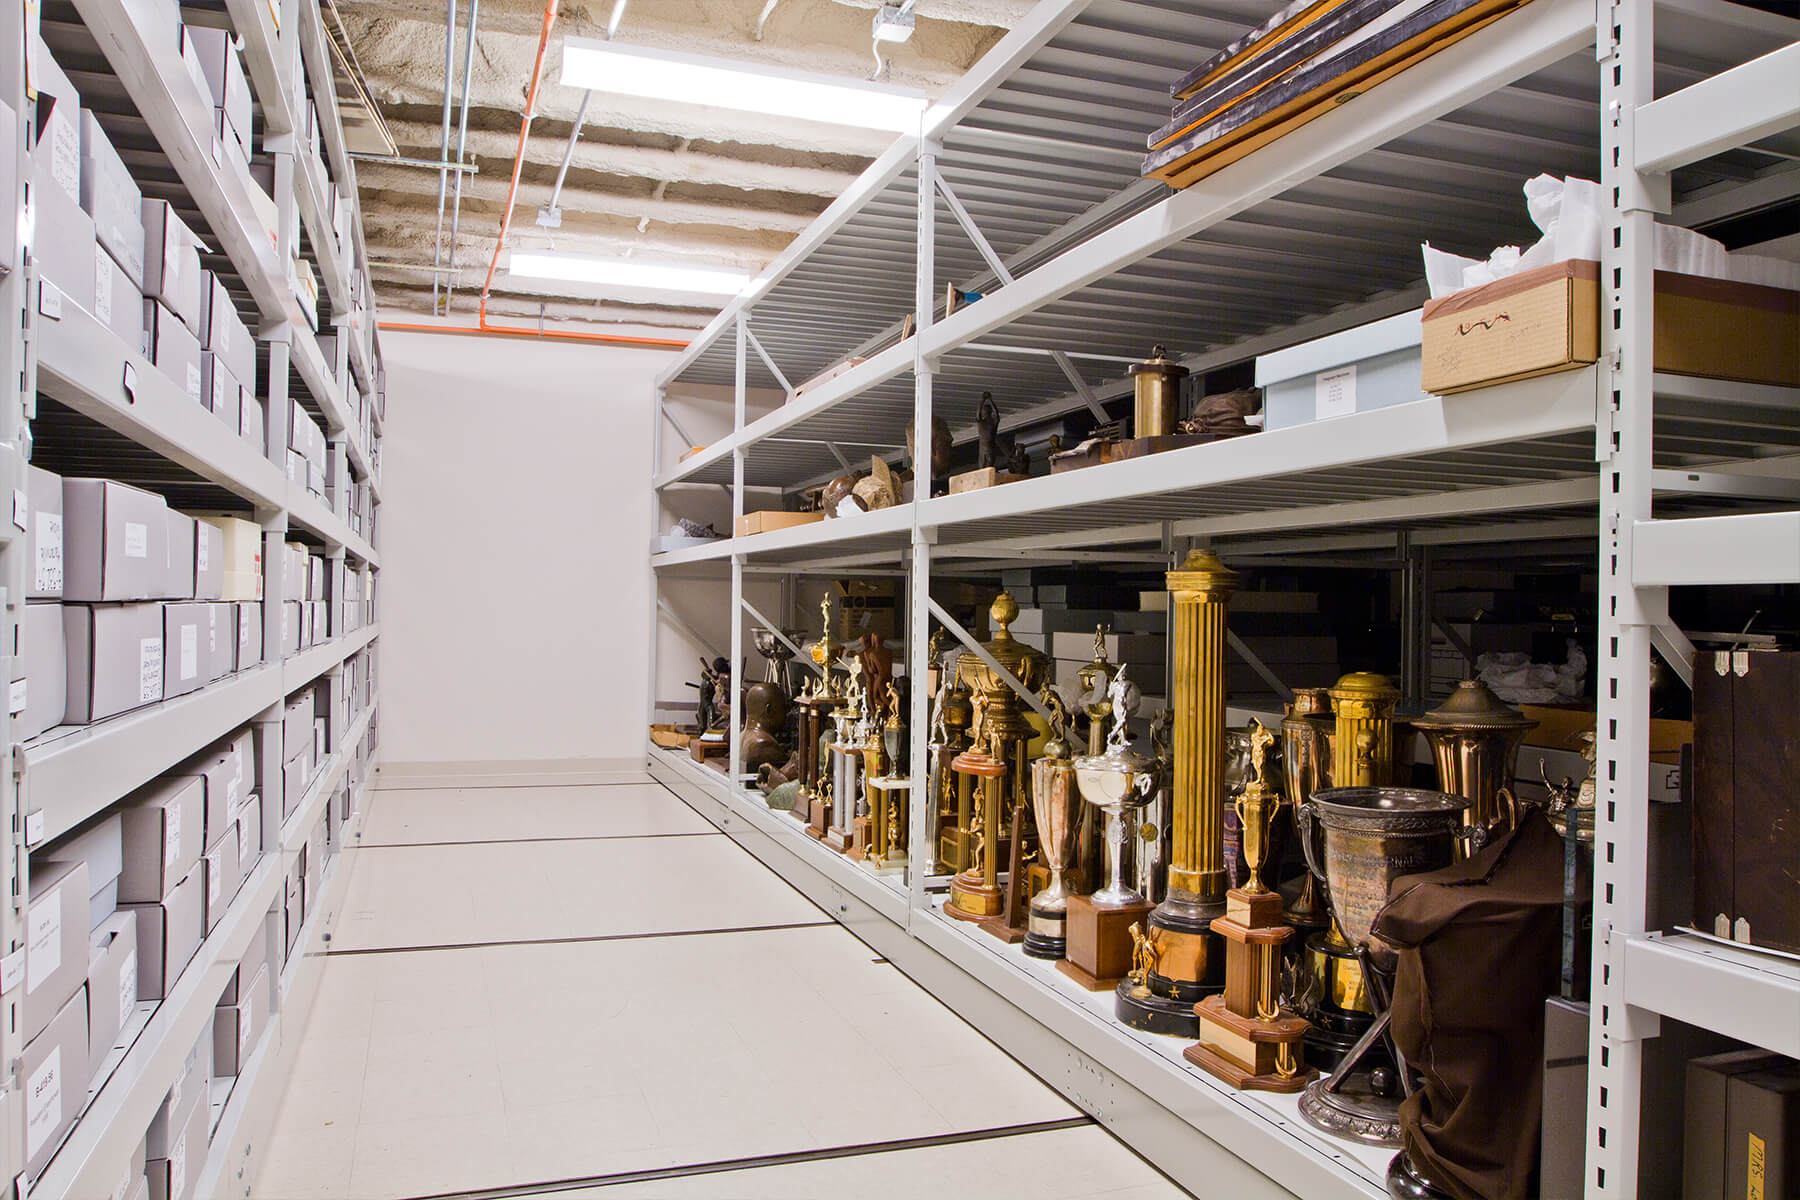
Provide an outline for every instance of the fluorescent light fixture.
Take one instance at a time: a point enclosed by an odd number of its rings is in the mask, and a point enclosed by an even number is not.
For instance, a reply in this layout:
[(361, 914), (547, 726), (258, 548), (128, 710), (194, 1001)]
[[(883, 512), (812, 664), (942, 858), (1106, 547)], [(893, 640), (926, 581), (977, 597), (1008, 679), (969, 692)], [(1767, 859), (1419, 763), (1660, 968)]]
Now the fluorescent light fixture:
[(515, 276), (635, 289), (734, 296), (750, 281), (750, 273), (728, 269), (664, 264), (624, 259), (612, 259), (551, 252), (514, 251), (511, 255), (508, 270)]
[(903, 133), (917, 133), (928, 99), (919, 93), (745, 63), (572, 37), (565, 39), (560, 82), (566, 86), (675, 102)]

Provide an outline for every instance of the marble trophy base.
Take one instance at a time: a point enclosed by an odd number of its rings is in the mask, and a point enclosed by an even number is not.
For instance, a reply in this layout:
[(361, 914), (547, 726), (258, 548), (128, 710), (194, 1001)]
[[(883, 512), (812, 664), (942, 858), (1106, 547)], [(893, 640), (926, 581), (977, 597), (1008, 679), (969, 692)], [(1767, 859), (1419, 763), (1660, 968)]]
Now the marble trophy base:
[(862, 868), (877, 876), (898, 874), (904, 871), (908, 861), (907, 855), (902, 851), (897, 851), (884, 855), (873, 854), (865, 856), (860, 863)]
[(1049, 960), (1058, 960), (1065, 956), (1067, 945), (1066, 907), (1049, 910), (1040, 909), (1035, 903), (1029, 906), (1027, 924), (1023, 939), (1023, 952), (1032, 957)]
[(1067, 946), (1066, 957), (1057, 963), (1058, 969), (1089, 991), (1115, 990), (1131, 970), (1133, 946), (1129, 931), (1133, 924), (1143, 924), (1151, 909), (1149, 902), (1142, 900), (1121, 904), (1097, 904), (1089, 896), (1075, 896), (1067, 902), (1066, 928)]

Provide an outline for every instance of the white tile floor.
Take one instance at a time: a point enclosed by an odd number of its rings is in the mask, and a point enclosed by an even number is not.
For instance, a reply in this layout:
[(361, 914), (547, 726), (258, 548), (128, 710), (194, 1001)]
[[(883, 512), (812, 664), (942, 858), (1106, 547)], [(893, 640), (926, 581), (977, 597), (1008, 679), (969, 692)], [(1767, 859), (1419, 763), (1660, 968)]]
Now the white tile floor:
[[(658, 786), (628, 786), (385, 791), (374, 794), (338, 930), (330, 957), (253, 1196), (262, 1200), (387, 1200), (553, 1183), (1073, 1119), (1081, 1114), (969, 1027)], [(913, 1196), (955, 1178), (963, 1195), (1172, 1200), (1184, 1194), (1095, 1126), (1081, 1125), (981, 1140), (558, 1191), (579, 1198)]]

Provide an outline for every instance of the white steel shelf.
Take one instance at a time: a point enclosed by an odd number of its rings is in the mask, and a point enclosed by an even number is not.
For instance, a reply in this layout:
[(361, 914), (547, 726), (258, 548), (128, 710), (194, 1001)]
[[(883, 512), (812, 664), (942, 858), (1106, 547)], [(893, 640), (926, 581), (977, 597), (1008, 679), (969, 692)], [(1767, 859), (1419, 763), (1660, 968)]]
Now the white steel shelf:
[(329, 299), (333, 318), (349, 313), (349, 285), (342, 254), (332, 222), (327, 183), (321, 174), (322, 164), (302, 148), (294, 154), (296, 193), (299, 211), (315, 254), (314, 264), (318, 271), (323, 290)]
[(289, 56), (283, 53), (272, 9), (280, 0), (224, 0), (224, 6), (234, 32), (241, 41), (245, 70), (262, 117), (264, 138), (292, 133), (299, 125), (291, 108), (293, 91)]
[(290, 854), (298, 853), (316, 827), (326, 805), (342, 781), (350, 759), (349, 750), (366, 730), (374, 709), (372, 705), (351, 721), (340, 749), (329, 754), (301, 802), (281, 825), (279, 846), (282, 852)]
[[(135, 349), (79, 306), (65, 301), (60, 319), (39, 319), (36, 328), (39, 391), (258, 506), (278, 509), (286, 503), (288, 482), (278, 468)], [(128, 373), (132, 380), (129, 393), (125, 385)]]
[(379, 557), (366, 540), (351, 529), (347, 521), (340, 517), (323, 502), (297, 482), (286, 481), (287, 488), (286, 501), (290, 522), (311, 532), (333, 547), (342, 546), (346, 551), (370, 565), (379, 566)]
[(728, 558), (735, 555), (771, 560), (789, 560), (815, 558), (819, 549), (853, 541), (857, 553), (882, 549), (903, 550), (910, 542), (913, 519), (913, 505), (901, 504), (883, 509), (739, 537), (725, 538), (706, 544), (654, 555), (650, 564), (656, 568), (676, 567)]
[(1633, 524), (1634, 553), (1632, 582), (1635, 587), (1800, 583), (1800, 511), (1638, 521)]
[(189, 694), (87, 726), (60, 726), (25, 744), (25, 782), (21, 810), (31, 815), (34, 847), (71, 830), (131, 792), (243, 724), (369, 644), (379, 632), (373, 625), (278, 663), (267, 663), (225, 678)]
[(1791, 129), (1800, 123), (1800, 43), (1791, 44), (1645, 104), (1635, 113), (1635, 169), (1644, 172), (1666, 172)]
[(1689, 934), (1651, 934), (1630, 935), (1623, 940), (1624, 995), (1631, 1005), (1702, 1028), (1709, 1029), (1790, 1057), (1800, 1058), (1800, 961), (1764, 953)]

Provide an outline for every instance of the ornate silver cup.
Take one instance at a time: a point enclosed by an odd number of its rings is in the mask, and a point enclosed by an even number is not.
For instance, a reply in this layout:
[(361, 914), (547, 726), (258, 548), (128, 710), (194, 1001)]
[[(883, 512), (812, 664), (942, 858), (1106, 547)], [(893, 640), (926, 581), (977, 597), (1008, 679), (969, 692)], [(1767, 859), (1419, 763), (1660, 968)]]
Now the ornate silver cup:
[(1075, 772), (1068, 760), (1045, 757), (1031, 762), (1032, 803), (1039, 844), (1039, 860), (1050, 874), (1048, 885), (1030, 899), (1024, 951), (1036, 957), (1054, 959), (1062, 957), (1066, 948), (1066, 914), (1069, 895), (1064, 875), (1072, 865), (1082, 808)]
[(1125, 814), (1142, 808), (1150, 801), (1156, 782), (1154, 761), (1114, 743), (1104, 755), (1075, 758), (1073, 768), (1082, 799), (1100, 809), (1105, 815), (1106, 885), (1092, 894), (1092, 900), (1099, 905), (1125, 905), (1143, 901), (1144, 897), (1125, 882), (1123, 871), (1123, 848), (1127, 833)]

